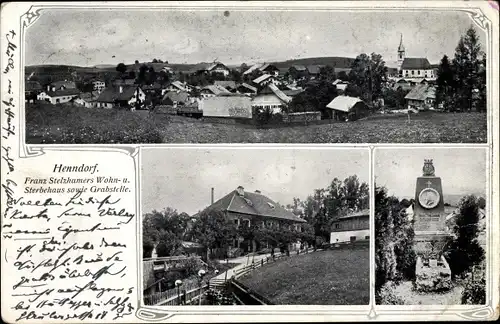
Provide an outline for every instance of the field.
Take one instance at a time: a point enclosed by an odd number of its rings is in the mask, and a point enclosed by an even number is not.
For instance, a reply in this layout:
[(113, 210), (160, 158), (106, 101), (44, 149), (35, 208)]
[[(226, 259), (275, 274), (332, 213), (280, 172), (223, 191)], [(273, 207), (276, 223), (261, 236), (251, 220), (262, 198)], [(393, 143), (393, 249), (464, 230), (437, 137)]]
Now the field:
[(369, 248), (362, 247), (354, 249), (328, 250), (292, 257), (268, 264), (254, 271), (248, 276), (241, 278), (241, 282), (253, 290), (277, 304), (334, 305), (367, 305), (369, 301)]
[(26, 120), (27, 144), (54, 143), (487, 143), (487, 119), (485, 113), (442, 113), (432, 112), (416, 114), (408, 121), (407, 116), (379, 115), (353, 122), (342, 122), (318, 125), (277, 127), (265, 129), (252, 127), (245, 125), (234, 125), (210, 123), (190, 118), (160, 114), (149, 115), (147, 111), (121, 111), (92, 108), (73, 107), (69, 104), (53, 106), (46, 103), (26, 106)]

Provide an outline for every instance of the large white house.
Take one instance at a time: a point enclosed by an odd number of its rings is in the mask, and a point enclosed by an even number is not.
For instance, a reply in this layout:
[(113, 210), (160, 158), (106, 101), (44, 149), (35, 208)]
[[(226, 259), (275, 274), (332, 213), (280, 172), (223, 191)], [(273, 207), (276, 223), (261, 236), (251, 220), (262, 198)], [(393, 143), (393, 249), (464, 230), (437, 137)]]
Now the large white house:
[(79, 90), (75, 89), (71, 89), (53, 90), (53, 87), (51, 90), (45, 91), (40, 92), (37, 96), (37, 100), (39, 100), (49, 102), (52, 104), (59, 104), (68, 102), (75, 98), (79, 96), (80, 92)]

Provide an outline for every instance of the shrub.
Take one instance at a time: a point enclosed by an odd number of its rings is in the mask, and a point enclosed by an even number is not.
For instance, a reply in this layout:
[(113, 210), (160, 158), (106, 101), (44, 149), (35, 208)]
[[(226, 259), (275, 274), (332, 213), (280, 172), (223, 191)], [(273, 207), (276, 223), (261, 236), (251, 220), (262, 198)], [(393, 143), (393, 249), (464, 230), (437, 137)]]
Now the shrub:
[(243, 250), (240, 248), (230, 248), (228, 252), (228, 257), (230, 258), (234, 258), (239, 257), (243, 255)]
[(184, 264), (185, 272), (188, 277), (193, 275), (197, 275), (197, 273), (200, 269), (201, 267), (201, 263), (195, 258), (189, 258)]
[(485, 304), (486, 300), (486, 290), (485, 271), (483, 266), (474, 269), (467, 279), (464, 286), (464, 290), (462, 294), (462, 304), (476, 305), (480, 305)]
[(394, 290), (394, 285), (391, 281), (387, 281), (376, 294), (376, 304), (381, 305), (404, 305), (404, 300), (400, 297), (395, 294), (393, 288)]

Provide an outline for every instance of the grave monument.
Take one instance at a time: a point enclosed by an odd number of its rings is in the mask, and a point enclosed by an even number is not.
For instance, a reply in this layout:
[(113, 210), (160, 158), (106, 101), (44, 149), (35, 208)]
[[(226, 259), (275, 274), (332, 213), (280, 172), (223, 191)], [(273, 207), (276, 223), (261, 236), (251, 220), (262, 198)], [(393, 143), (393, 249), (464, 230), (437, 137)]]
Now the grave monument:
[(420, 291), (432, 291), (445, 290), (451, 288), (451, 273), (450, 268), (442, 253), (451, 236), (446, 230), (445, 222), (446, 216), (444, 206), (442, 183), (440, 177), (435, 176), (435, 170), (431, 159), (424, 160), (423, 175), (417, 178), (415, 194), (414, 217), (414, 249), (417, 255), (416, 270), (416, 289)]

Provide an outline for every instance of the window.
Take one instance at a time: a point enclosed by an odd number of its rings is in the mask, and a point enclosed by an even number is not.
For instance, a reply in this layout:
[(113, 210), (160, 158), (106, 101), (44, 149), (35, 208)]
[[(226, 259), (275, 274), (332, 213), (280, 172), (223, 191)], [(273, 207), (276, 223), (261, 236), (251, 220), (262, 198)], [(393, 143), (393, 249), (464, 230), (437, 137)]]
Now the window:
[(351, 243), (352, 242), (356, 241), (356, 236), (351, 236), (350, 239)]
[(369, 235), (364, 237), (366, 238), (364, 239), (369, 240), (370, 236)]
[(414, 75), (415, 73), (414, 69), (413, 71), (412, 69), (411, 74)]
[(336, 223), (338, 224), (335, 224), (335, 229), (340, 229), (340, 224)]
[(418, 75), (422, 74), (421, 73), (420, 69), (419, 71), (418, 69)]

